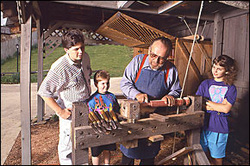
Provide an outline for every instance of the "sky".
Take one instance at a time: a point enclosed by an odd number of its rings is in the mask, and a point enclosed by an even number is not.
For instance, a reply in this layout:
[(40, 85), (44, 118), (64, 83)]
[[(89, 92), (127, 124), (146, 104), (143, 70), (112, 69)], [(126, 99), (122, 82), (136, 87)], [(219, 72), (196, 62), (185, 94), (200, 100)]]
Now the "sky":
[(3, 12), (1, 10), (1, 26), (5, 26), (7, 21), (7, 17), (5, 18), (3, 18)]

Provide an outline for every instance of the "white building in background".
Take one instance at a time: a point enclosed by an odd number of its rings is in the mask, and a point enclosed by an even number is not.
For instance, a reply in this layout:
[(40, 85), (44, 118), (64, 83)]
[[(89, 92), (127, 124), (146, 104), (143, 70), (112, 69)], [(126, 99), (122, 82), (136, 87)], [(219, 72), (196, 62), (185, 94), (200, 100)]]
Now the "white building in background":
[(1, 26), (5, 26), (7, 21), (7, 17), (5, 18), (3, 18), (3, 12), (1, 10)]

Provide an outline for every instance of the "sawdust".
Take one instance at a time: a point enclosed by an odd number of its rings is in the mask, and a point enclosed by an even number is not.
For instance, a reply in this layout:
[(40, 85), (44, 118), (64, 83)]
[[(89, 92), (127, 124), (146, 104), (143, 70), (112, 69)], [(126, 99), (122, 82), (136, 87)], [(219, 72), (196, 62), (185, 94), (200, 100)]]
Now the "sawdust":
[[(49, 120), (44, 124), (35, 125), (31, 126), (31, 133), (32, 161), (32, 165), (59, 165), (57, 150), (58, 141), (59, 137), (58, 136), (59, 132), (58, 121)], [(227, 156), (224, 161), (224, 165), (249, 165), (249, 156), (243, 155), (238, 152), (234, 146), (238, 146), (234, 144), (227, 149)], [(21, 165), (21, 134), (20, 132), (4, 164), (5, 165)], [(169, 134), (164, 136), (164, 140), (161, 144), (161, 150), (155, 160), (155, 164), (156, 163), (168, 156), (172, 154), (173, 142), (174, 134)], [(110, 165), (120, 165), (122, 156), (121, 152), (119, 148), (119, 144), (117, 144), (117, 150), (111, 153), (111, 161)], [(184, 134), (177, 133), (177, 137), (175, 139), (175, 151), (179, 150), (186, 146), (186, 139)], [(171, 160), (167, 161), (164, 165), (183, 165), (184, 157), (183, 155), (175, 160)], [(89, 156), (89, 164), (92, 165), (91, 156)], [(139, 160), (135, 160), (135, 165), (139, 165)], [(103, 157), (101, 154), (101, 164), (103, 164)]]

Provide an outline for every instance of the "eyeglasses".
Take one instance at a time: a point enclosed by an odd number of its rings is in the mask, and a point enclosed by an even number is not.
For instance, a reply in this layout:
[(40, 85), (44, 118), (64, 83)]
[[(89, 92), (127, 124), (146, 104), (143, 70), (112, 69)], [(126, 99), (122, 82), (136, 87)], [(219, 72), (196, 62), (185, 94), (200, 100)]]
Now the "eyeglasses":
[(159, 58), (159, 63), (164, 63), (167, 59), (167, 57), (162, 57), (155, 54), (151, 52), (149, 53), (151, 54), (149, 54), (152, 59), (156, 59)]

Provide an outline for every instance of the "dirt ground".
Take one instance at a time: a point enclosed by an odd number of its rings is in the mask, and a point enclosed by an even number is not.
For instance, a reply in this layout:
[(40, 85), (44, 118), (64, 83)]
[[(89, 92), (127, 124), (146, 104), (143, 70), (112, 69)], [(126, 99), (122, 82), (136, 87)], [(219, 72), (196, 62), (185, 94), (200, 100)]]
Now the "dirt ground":
[[(31, 136), (32, 158), (32, 165), (59, 165), (58, 155), (57, 152), (58, 136), (59, 132), (58, 121), (50, 119), (44, 124), (36, 124), (31, 126)], [(233, 136), (229, 137), (226, 157), (224, 160), (224, 165), (249, 165), (249, 146), (246, 147), (241, 143), (234, 139), (233, 134), (230, 134)], [(5, 165), (21, 165), (21, 134), (20, 132), (4, 164)], [(155, 164), (156, 163), (168, 156), (172, 153), (174, 134), (169, 134), (164, 136), (165, 140), (161, 144), (161, 150), (155, 160)], [(186, 139), (184, 134), (177, 133), (175, 144), (175, 151), (179, 150), (186, 146)], [(117, 144), (117, 150), (111, 153), (112, 157), (111, 158), (111, 165), (121, 165), (121, 159), (122, 155), (119, 148), (119, 144)], [(180, 156), (175, 160), (171, 160), (167, 161), (164, 165), (183, 165), (184, 156)], [(89, 165), (92, 165), (91, 158), (89, 155)], [(135, 160), (135, 165), (139, 165), (139, 160)], [(101, 164), (104, 164), (101, 155)]]

